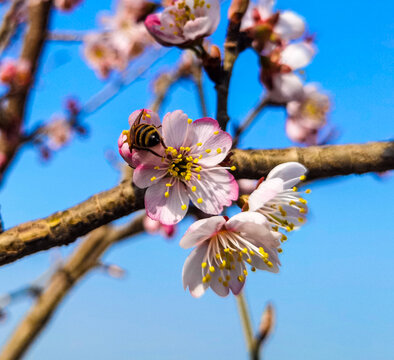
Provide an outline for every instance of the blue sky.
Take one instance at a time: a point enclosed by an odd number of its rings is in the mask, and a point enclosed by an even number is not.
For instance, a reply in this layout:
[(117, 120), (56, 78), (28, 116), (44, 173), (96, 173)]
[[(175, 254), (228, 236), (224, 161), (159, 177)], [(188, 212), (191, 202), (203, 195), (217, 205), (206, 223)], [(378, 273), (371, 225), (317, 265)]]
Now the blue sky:
[[(271, 300), (277, 312), (275, 331), (265, 349), (266, 359), (360, 359), (388, 360), (393, 358), (394, 309), (394, 268), (392, 260), (394, 249), (392, 222), (394, 193), (392, 176), (382, 180), (373, 174), (315, 182), (309, 196), (310, 222), (301, 230), (290, 235), (281, 258), (282, 266), (280, 274), (256, 273), (248, 277), (246, 292), (255, 326), (266, 303)], [(98, 273), (92, 273), (79, 284), (61, 306), (52, 321), (27, 355), (25, 359), (153, 359), (247, 358), (234, 298), (221, 299), (209, 291), (198, 301), (182, 290), (181, 269), (188, 252), (176, 245), (191, 221), (187, 220), (180, 225), (175, 240), (169, 243), (158, 236), (141, 236), (117, 246), (106, 255), (106, 261), (122, 266), (129, 273), (124, 280), (115, 280)], [(373, 5), (369, 2), (333, 0), (329, 2), (281, 0), (276, 8), (294, 10), (306, 18), (310, 31), (316, 35), (319, 52), (306, 72), (307, 80), (320, 83), (331, 94), (334, 104), (330, 119), (341, 133), (336, 143), (352, 143), (392, 139), (394, 133), (393, 114), (393, 2), (384, 0)], [(180, 54), (175, 49), (141, 79), (86, 121), (91, 131), (87, 139), (75, 139), (71, 145), (56, 154), (50, 163), (42, 164), (34, 148), (25, 148), (19, 155), (0, 194), (1, 213), (7, 227), (66, 208), (116, 184), (119, 175), (104, 158), (105, 150), (117, 151), (117, 136), (127, 125), (127, 116), (136, 109), (148, 106), (152, 99), (150, 79), (162, 65), (169, 69)], [(60, 111), (65, 95), (78, 95), (84, 102), (104, 85), (82, 61), (80, 46), (73, 44), (50, 44), (45, 50), (40, 79), (32, 96), (28, 113), (29, 126)], [(241, 119), (259, 98), (263, 89), (258, 81), (257, 59), (252, 51), (246, 51), (237, 62), (231, 87), (229, 110), (233, 120)], [(271, 148), (292, 146), (284, 133), (284, 114), (281, 109), (264, 113), (241, 143), (242, 147)], [(0, 294), (19, 287), (45, 271), (51, 261), (48, 253), (41, 253), (0, 268)], [(99, 8), (110, 8), (110, 1), (86, 1), (71, 15), (55, 14), (52, 25), (54, 29), (89, 30), (96, 26), (95, 14)], [(161, 113), (182, 108), (192, 119), (200, 116), (192, 86), (184, 81), (171, 93)], [(0, 326), (1, 345), (30, 306), (30, 300), (11, 306), (8, 321)], [(214, 116), (215, 98), (212, 84), (204, 79), (210, 115)], [(212, 39), (219, 44), (224, 38), (226, 1), (220, 26)], [(73, 245), (60, 250), (65, 256), (73, 250)], [(66, 62), (59, 67), (59, 58)]]

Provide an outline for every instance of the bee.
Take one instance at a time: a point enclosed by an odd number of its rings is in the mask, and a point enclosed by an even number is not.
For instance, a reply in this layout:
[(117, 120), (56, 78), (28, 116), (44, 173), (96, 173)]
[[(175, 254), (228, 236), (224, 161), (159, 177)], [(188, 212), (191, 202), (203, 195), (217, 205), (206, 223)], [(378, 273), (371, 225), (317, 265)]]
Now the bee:
[(128, 139), (127, 139), (130, 150), (134, 149), (150, 151), (152, 153), (160, 157), (160, 155), (153, 151), (151, 148), (161, 143), (166, 149), (163, 139), (158, 130), (161, 126), (157, 127), (151, 124), (141, 123), (141, 120), (144, 114), (145, 110), (143, 108), (142, 110), (133, 124), (130, 129)]

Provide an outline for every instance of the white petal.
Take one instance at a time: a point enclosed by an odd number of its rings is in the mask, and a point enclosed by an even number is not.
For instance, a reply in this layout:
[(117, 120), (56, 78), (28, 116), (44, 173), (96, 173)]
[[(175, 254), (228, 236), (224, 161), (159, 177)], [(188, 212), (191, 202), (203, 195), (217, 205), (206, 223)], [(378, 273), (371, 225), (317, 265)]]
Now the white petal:
[(208, 239), (221, 229), (226, 222), (226, 219), (222, 216), (215, 216), (208, 218), (199, 220), (192, 224), (187, 231), (180, 241), (179, 245), (183, 248), (187, 249), (194, 246), (198, 246), (200, 242)]
[(300, 177), (306, 174), (307, 168), (303, 165), (297, 162), (289, 162), (278, 165), (268, 173), (267, 180), (271, 179), (278, 178), (282, 179), (284, 183), (284, 189), (288, 189), (293, 187), (295, 185), (300, 181)]
[[(145, 194), (145, 207), (148, 216), (155, 220), (159, 221), (163, 224), (168, 225), (172, 225), (177, 223), (182, 220), (185, 215), (186, 215), (189, 202), (188, 196), (183, 184), (178, 181), (170, 188), (166, 188), (167, 179), (165, 178), (148, 188)], [(164, 194), (167, 190), (169, 192), (169, 196), (167, 199)], [(186, 205), (186, 209), (182, 209), (182, 205)]]
[[(256, 212), (246, 211), (247, 212), (242, 212), (235, 215), (228, 220), (225, 226), (229, 231), (242, 232), (248, 232), (251, 225), (266, 226), (267, 222), (266, 218), (262, 215)], [(256, 228), (250, 230), (253, 232)]]
[(309, 43), (305, 42), (299, 42), (301, 43), (292, 44), (288, 45), (281, 53), (281, 58), (280, 63), (287, 65), (293, 70), (305, 67), (310, 63), (315, 53), (313, 46)]
[(183, 29), (183, 34), (186, 40), (194, 40), (204, 36), (210, 35), (211, 33), (210, 29), (211, 31), (212, 22), (208, 17), (204, 16), (205, 17), (198, 17), (194, 20), (187, 21)]
[(269, 201), (275, 197), (279, 193), (283, 191), (284, 184), (282, 179), (277, 178), (273, 178), (275, 179), (270, 179), (262, 182), (255, 191), (252, 192), (248, 199), (249, 211), (255, 211), (263, 207), (265, 203)]
[(178, 149), (185, 144), (184, 142), (188, 135), (190, 125), (188, 122), (188, 117), (182, 110), (178, 110), (166, 114), (163, 120), (163, 136), (166, 146), (171, 146)]
[(285, 11), (280, 13), (279, 19), (277, 24), (275, 25), (274, 32), (280, 36), (284, 40), (293, 40), (298, 38), (302, 36), (305, 30), (305, 24), (303, 18), (291, 11)]
[[(145, 188), (151, 186), (156, 183), (160, 181), (167, 173), (166, 169), (158, 170), (154, 169), (155, 165), (149, 165), (141, 164), (134, 170), (133, 175), (133, 182), (137, 187), (141, 188)], [(159, 166), (162, 165), (159, 160)], [(167, 180), (170, 181), (170, 178)]]
[[(243, 287), (245, 284), (245, 276), (243, 272), (245, 268), (244, 262), (237, 262), (236, 260), (235, 265), (235, 269), (231, 271), (231, 277), (229, 282), (229, 286), (234, 295), (238, 295), (241, 291)], [(239, 281), (238, 277), (241, 276), (244, 278), (244, 281)]]
[(278, 74), (273, 76), (273, 89), (268, 96), (274, 101), (281, 102), (286, 102), (294, 100), (301, 99), (303, 95), (303, 83), (297, 75), (293, 73), (286, 73), (284, 74)]
[(221, 275), (220, 271), (215, 271), (211, 276), (211, 280), (209, 283), (210, 286), (215, 293), (222, 297), (224, 297), (228, 295), (229, 293), (229, 287), (223, 285), (223, 282), (219, 282), (219, 280), (218, 280)]
[(188, 286), (191, 294), (195, 297), (199, 297), (203, 295), (207, 287), (209, 286), (208, 283), (203, 284), (202, 279), (202, 271), (201, 264), (204, 260), (207, 251), (208, 243), (203, 243), (192, 251), (190, 255), (187, 258), (184, 264), (182, 273), (183, 285), (185, 291)]

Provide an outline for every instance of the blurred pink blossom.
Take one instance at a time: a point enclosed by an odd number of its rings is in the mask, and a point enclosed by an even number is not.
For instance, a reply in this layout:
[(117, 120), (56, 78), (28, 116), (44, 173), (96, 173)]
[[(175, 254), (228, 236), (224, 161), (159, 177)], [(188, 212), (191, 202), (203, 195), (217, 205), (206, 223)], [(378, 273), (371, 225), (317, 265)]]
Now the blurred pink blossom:
[(55, 117), (46, 127), (46, 133), (48, 137), (48, 145), (49, 149), (53, 150), (57, 150), (62, 147), (70, 141), (72, 134), (72, 130), (71, 126), (69, 122), (66, 118), (62, 117)]
[(55, 7), (60, 10), (65, 11), (71, 11), (78, 5), (83, 1), (81, 0), (55, 0), (54, 3)]
[(272, 50), (272, 46), (281, 44), (288, 41), (300, 38), (303, 34), (305, 30), (305, 24), (303, 19), (298, 15), (291, 11), (282, 11), (274, 12), (273, 8), (275, 1), (271, 0), (259, 0), (256, 4), (251, 1), (247, 11), (243, 17), (240, 30), (246, 32), (253, 40), (252, 46), (253, 45), (259, 53), (267, 47)]
[(144, 230), (151, 234), (154, 234), (158, 232), (159, 232), (164, 236), (168, 238), (170, 238), (174, 235), (176, 230), (176, 226), (174, 225), (168, 225), (162, 224), (158, 221), (154, 220), (147, 216), (145, 216), (143, 220)]
[(5, 59), (0, 65), (0, 81), (5, 84), (9, 85), (18, 86), (24, 86), (28, 85), (31, 79), (31, 68), (30, 64), (27, 60), (21, 59), (16, 60), (14, 59)]
[(220, 5), (219, 0), (177, 0), (172, 2), (159, 13), (149, 15), (144, 22), (148, 30), (155, 39), (161, 44), (165, 46), (187, 46), (198, 40), (210, 35), (215, 31), (219, 23), (220, 17)]
[(312, 84), (304, 86), (304, 94), (302, 99), (289, 102), (286, 107), (287, 111), (286, 130), (287, 135), (292, 141), (302, 143), (309, 145), (316, 145), (318, 142), (318, 131), (326, 125), (327, 121), (327, 113), (330, 108), (330, 101), (328, 96), (318, 91), (317, 87)]

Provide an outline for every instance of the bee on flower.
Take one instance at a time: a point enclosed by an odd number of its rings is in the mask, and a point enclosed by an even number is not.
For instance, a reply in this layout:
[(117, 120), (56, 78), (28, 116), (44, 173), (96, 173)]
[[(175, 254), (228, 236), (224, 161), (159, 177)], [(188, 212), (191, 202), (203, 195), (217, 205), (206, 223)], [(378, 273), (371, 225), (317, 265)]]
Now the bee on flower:
[[(149, 217), (167, 225), (178, 223), (186, 215), (190, 201), (203, 212), (214, 215), (220, 214), (224, 206), (228, 206), (238, 198), (238, 185), (234, 178), (227, 170), (235, 170), (235, 167), (226, 167), (219, 165), (226, 157), (232, 146), (232, 138), (228, 133), (220, 129), (217, 121), (211, 118), (204, 118), (193, 121), (186, 114), (179, 110), (166, 114), (161, 125), (158, 114), (144, 108), (141, 116), (141, 110), (134, 111), (129, 118), (129, 123), (132, 131), (123, 131), (118, 141), (119, 151), (124, 160), (134, 167), (133, 182), (138, 188), (147, 188), (145, 195), (145, 208)], [(160, 136), (160, 141), (150, 147), (133, 147), (134, 141), (142, 142), (152, 129), (142, 129), (137, 135), (141, 137), (137, 139), (131, 137), (136, 135), (134, 124), (137, 120), (146, 125), (151, 125)]]

